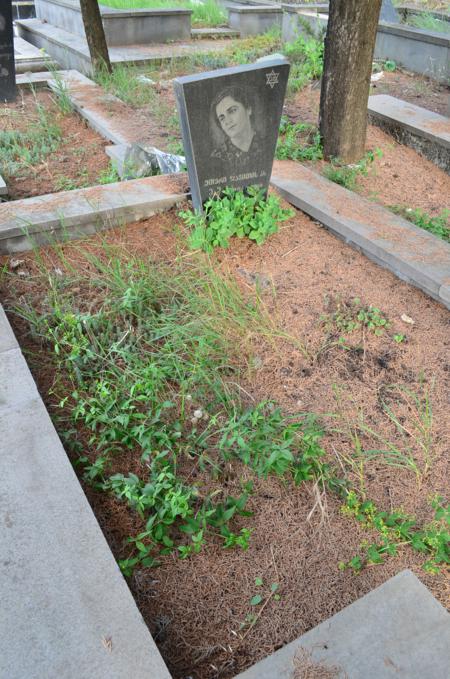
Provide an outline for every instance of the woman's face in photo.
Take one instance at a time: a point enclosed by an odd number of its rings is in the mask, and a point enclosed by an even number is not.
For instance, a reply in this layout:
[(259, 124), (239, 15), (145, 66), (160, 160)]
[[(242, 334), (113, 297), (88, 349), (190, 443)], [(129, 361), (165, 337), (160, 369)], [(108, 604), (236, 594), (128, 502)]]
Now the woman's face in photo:
[(216, 107), (216, 114), (223, 131), (232, 141), (234, 137), (239, 137), (242, 135), (249, 134), (251, 131), (250, 117), (252, 112), (251, 108), (246, 109), (243, 104), (237, 101), (230, 96), (227, 96), (219, 102)]

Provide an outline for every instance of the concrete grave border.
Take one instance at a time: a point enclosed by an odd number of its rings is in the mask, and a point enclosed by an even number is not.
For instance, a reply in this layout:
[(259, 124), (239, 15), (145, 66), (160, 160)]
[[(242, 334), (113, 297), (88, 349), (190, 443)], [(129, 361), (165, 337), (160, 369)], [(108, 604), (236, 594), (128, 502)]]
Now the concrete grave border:
[(292, 161), (277, 161), (274, 166), (271, 183), (285, 199), (325, 226), (334, 234), (384, 268), (388, 269), (399, 278), (411, 284), (450, 309), (450, 245), (382, 207), (326, 179), (306, 167)]
[(370, 122), (384, 129), (395, 139), (401, 143), (409, 146), (431, 161), (450, 175), (450, 118), (438, 114), (388, 95), (370, 95), (368, 102), (368, 113)]
[(59, 679), (170, 679), (170, 675), (133, 599), (79, 483), (37, 390), (36, 386), (1, 305), (0, 306), (0, 424), (2, 495), (0, 499), (0, 537), (3, 557), (0, 562), (2, 614), (0, 618), (0, 676), (10, 679), (39, 679), (55, 677)]

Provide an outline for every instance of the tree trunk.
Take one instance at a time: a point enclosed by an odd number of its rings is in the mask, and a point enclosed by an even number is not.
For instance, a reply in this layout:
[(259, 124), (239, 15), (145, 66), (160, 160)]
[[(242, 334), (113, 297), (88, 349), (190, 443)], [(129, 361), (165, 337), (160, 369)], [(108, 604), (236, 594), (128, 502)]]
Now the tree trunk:
[(381, 0), (330, 0), (329, 17), (325, 45), (324, 68), (321, 91), (319, 124), (323, 145), (325, 158), (336, 157), (347, 163), (357, 162), (364, 154), (367, 123), (367, 110), (373, 54), (381, 4)]
[(94, 72), (106, 69), (110, 74), (112, 71), (106, 40), (99, 7), (97, 0), (80, 0), (80, 4), (83, 22), (92, 64)]

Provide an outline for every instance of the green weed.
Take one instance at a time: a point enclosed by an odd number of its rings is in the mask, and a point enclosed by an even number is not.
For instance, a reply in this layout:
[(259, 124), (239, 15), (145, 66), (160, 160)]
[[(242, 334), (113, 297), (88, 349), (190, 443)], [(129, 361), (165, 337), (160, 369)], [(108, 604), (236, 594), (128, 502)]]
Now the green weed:
[[(205, 0), (201, 3), (188, 0), (171, 0), (170, 6), (174, 8), (186, 8), (192, 10), (192, 24), (201, 24), (209, 26), (218, 26), (226, 24), (226, 15), (221, 7), (217, 4), (216, 0)], [(167, 0), (106, 0), (102, 3), (107, 6), (119, 9), (152, 8), (167, 8), (168, 4)]]
[(230, 239), (235, 236), (240, 238), (247, 237), (260, 245), (272, 234), (277, 232), (279, 223), (288, 219), (294, 215), (293, 210), (281, 208), (279, 199), (272, 194), (265, 199), (264, 192), (256, 187), (249, 187), (245, 192), (229, 188), (224, 189), (222, 197), (208, 200), (204, 206), (204, 214), (187, 211), (180, 212), (180, 215), (192, 232), (189, 237), (189, 244), (192, 249), (200, 249), (211, 253), (215, 247), (229, 247)]
[(433, 498), (432, 505), (434, 512), (434, 518), (432, 522), (422, 527), (418, 526), (417, 518), (409, 516), (399, 509), (391, 512), (380, 511), (372, 501), (362, 501), (354, 491), (350, 491), (341, 510), (344, 515), (354, 517), (369, 530), (375, 530), (378, 534), (378, 541), (370, 543), (365, 540), (361, 546), (363, 552), (362, 556), (357, 555), (347, 562), (340, 562), (339, 567), (342, 571), (349, 567), (359, 573), (366, 564), (382, 564), (386, 556), (396, 556), (400, 547), (409, 546), (414, 550), (427, 556), (427, 560), (422, 567), (428, 572), (435, 574), (445, 569), (450, 562), (450, 505), (444, 505), (442, 497)]
[(375, 151), (368, 151), (362, 159), (357, 163), (349, 165), (343, 165), (339, 160), (335, 159), (323, 169), (323, 173), (326, 178), (350, 190), (355, 190), (358, 177), (363, 176), (367, 176), (369, 168), (374, 162), (376, 157), (382, 157), (382, 153), (381, 149), (375, 149)]
[(322, 158), (322, 148), (319, 131), (315, 126), (307, 123), (291, 123), (287, 117), (283, 116), (281, 120), (278, 140), (276, 152), (276, 158), (281, 160), (288, 159), (300, 161), (309, 160), (317, 160)]
[(6, 177), (14, 176), (23, 171), (33, 171), (34, 167), (38, 165), (48, 156), (57, 150), (61, 141), (61, 130), (51, 115), (36, 99), (35, 101), (36, 120), (31, 121), (29, 126), (25, 131), (13, 130), (0, 130), (0, 173)]
[[(224, 548), (248, 548), (252, 528), (234, 524), (237, 517), (250, 517), (246, 505), (252, 489), (248, 483), (241, 486), (241, 492), (235, 496), (213, 487), (230, 463), (246, 465), (259, 476), (288, 474), (297, 483), (327, 474), (319, 441), (322, 434), (312, 421), (286, 419), (277, 408), (265, 403), (248, 408), (242, 402), (236, 384), (254, 335), (271, 336), (274, 332), (273, 322), (258, 305), (258, 300), (247, 302), (236, 287), (206, 265), (183, 260), (168, 267), (133, 258), (122, 260), (108, 250), (103, 259), (85, 254), (88, 265), (85, 275), (63, 263), (64, 275), (49, 276), (50, 289), (39, 313), (25, 304), (16, 311), (29, 321), (34, 337), (52, 347), (59, 376), (54, 391), (61, 394), (60, 406), (70, 413), (70, 422), (62, 421), (65, 445), (76, 452), (86, 481), (124, 503), (139, 517), (142, 529), (128, 540), (126, 552), (119, 565), (128, 576), (139, 563), (145, 567), (156, 565), (158, 556), (173, 552), (184, 558), (201, 550), (209, 539), (220, 540)], [(141, 471), (117, 469), (116, 459), (138, 456)], [(204, 482), (194, 483), (193, 469), (211, 478), (213, 490), (204, 492)], [(72, 425), (80, 426), (84, 434), (84, 447)], [(86, 294), (71, 293), (71, 287), (82, 288)], [(80, 299), (97, 300), (83, 308)]]
[(450, 242), (450, 209), (443, 209), (440, 214), (433, 217), (420, 209), (416, 209), (396, 205), (398, 206), (390, 206), (390, 209), (396, 214), (398, 214), (410, 221), (417, 226), (429, 232), (447, 242)]

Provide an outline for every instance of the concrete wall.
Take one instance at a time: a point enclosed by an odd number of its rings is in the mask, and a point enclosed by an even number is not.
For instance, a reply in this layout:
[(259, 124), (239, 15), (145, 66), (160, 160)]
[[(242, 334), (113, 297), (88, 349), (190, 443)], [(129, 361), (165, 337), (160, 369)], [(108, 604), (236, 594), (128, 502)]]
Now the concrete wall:
[(281, 28), (282, 20), (282, 11), (281, 7), (276, 5), (271, 7), (267, 6), (262, 7), (238, 6), (228, 7), (229, 21), (229, 25), (231, 28), (239, 31), (242, 37), (261, 34), (276, 26)]
[[(450, 79), (450, 35), (430, 32), (398, 24), (390, 24), (382, 22), (378, 27), (374, 57), (383, 60), (389, 59), (412, 72), (428, 76), (440, 82), (448, 83)], [(311, 29), (317, 36), (327, 25), (327, 16), (314, 10), (306, 10), (290, 5), (283, 4), (282, 39), (287, 42), (292, 42), (299, 34), (308, 35)]]
[(413, 72), (428, 76), (440, 82), (448, 83), (450, 76), (450, 36), (437, 33), (432, 33), (417, 29), (400, 25), (396, 26), (385, 24), (380, 24), (378, 30), (375, 49), (375, 59), (392, 59), (398, 64)]
[(292, 42), (300, 35), (307, 37), (312, 35), (320, 36), (326, 28), (327, 24), (327, 14), (318, 13), (322, 10), (327, 13), (328, 9), (328, 5), (312, 5), (311, 8), (305, 9), (292, 6), (282, 4), (283, 11), (282, 24), (282, 39), (286, 42)]
[[(165, 42), (171, 40), (185, 40), (190, 38), (191, 30), (191, 11), (183, 9), (156, 9), (118, 10), (101, 6), (101, 11), (107, 44), (111, 46), (144, 44)], [(50, 24), (74, 34), (84, 37), (84, 27), (78, 0), (36, 0), (36, 16)]]

